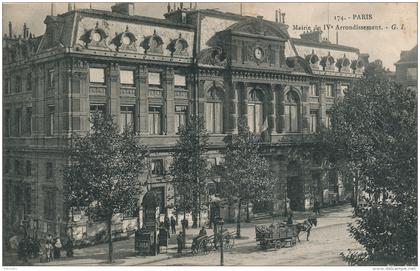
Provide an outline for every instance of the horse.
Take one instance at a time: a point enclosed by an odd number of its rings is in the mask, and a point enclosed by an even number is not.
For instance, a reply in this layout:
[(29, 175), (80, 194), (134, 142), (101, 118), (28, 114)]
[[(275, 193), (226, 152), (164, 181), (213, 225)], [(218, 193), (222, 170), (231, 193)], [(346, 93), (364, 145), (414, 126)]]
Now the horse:
[(309, 240), (310, 233), (312, 226), (317, 226), (317, 218), (315, 217), (309, 217), (301, 223), (297, 223), (297, 238), (300, 243), (299, 235), (301, 232), (305, 232), (307, 233), (307, 237), (306, 238), (308, 242)]

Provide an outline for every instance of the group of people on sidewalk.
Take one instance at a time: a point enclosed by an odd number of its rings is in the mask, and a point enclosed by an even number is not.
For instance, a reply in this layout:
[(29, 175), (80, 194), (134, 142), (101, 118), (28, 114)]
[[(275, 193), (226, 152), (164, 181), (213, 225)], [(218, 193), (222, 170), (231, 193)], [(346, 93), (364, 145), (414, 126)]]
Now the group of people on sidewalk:
[[(63, 248), (63, 244), (59, 236), (54, 239), (50, 233), (45, 239), (41, 240), (36, 236), (31, 236), (24, 231), (20, 231), (20, 232), (13, 235), (8, 241), (9, 248), (17, 252), (17, 259), (18, 263), (27, 264), (30, 259), (35, 259), (39, 257), (39, 262), (49, 262), (55, 259), (59, 259), (61, 256), (61, 249)], [(66, 257), (73, 257), (73, 242), (72, 238), (67, 238), (64, 247), (66, 250)]]

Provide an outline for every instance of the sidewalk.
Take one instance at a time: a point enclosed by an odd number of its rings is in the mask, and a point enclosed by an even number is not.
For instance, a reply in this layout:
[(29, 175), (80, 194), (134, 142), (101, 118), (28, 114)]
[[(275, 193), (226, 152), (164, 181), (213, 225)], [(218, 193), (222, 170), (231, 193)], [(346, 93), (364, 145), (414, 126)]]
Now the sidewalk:
[[(176, 236), (171, 234), (167, 252), (165, 247), (161, 248), (162, 253), (155, 256), (136, 256), (134, 250), (134, 237), (127, 240), (118, 241), (113, 243), (114, 251), (114, 257), (115, 261), (114, 265), (147, 265), (152, 264), (157, 265), (160, 261), (164, 261), (171, 258), (190, 257), (194, 257), (190, 252), (191, 243), (193, 237), (198, 235), (200, 228), (192, 229), (187, 229), (187, 248), (183, 250), (182, 254), (177, 254)], [(101, 244), (93, 246), (74, 250), (74, 257), (70, 258), (64, 257), (53, 262), (45, 263), (39, 263), (39, 259), (30, 259), (30, 265), (58, 265), (62, 266), (71, 265), (110, 265), (107, 263), (108, 253), (108, 244)], [(320, 228), (328, 227), (334, 225), (343, 224), (347, 224), (351, 216), (351, 207), (348, 205), (343, 205), (322, 209), (321, 214), (318, 219), (318, 227), (313, 229), (314, 231)], [(248, 223), (244, 222), (241, 223), (241, 239), (235, 239), (235, 245), (233, 249), (246, 245), (255, 244), (255, 225), (260, 224), (266, 224), (274, 222), (283, 221), (285, 217), (272, 218), (252, 221)], [(314, 214), (308, 210), (307, 212), (294, 212), (294, 221), (301, 222), (309, 216)], [(231, 232), (236, 232), (236, 222), (223, 225)], [(14, 255), (8, 255), (3, 254), (3, 265), (8, 264), (6, 259)], [(212, 235), (212, 229), (207, 229), (209, 235)], [(178, 226), (177, 232), (181, 229)], [(64, 250), (61, 254), (65, 255)]]

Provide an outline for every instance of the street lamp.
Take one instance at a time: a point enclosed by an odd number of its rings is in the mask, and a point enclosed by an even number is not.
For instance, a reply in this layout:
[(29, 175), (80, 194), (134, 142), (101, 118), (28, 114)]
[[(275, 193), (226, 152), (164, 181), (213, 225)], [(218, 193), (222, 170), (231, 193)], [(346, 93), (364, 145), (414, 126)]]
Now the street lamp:
[(218, 225), (220, 226), (219, 239), (220, 237), (220, 252), (221, 254), (220, 259), (220, 265), (222, 266), (224, 265), (223, 250), (223, 226), (224, 222), (223, 218), (219, 217)]

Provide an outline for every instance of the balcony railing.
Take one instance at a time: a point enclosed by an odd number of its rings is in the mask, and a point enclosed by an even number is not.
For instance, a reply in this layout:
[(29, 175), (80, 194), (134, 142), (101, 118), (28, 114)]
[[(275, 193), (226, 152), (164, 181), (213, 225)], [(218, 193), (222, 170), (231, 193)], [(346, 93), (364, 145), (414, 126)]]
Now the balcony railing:
[(104, 86), (90, 86), (89, 89), (89, 94), (94, 95), (105, 95), (106, 91), (106, 87)]
[(121, 87), (121, 96), (127, 96), (134, 97), (135, 95), (135, 87)]

